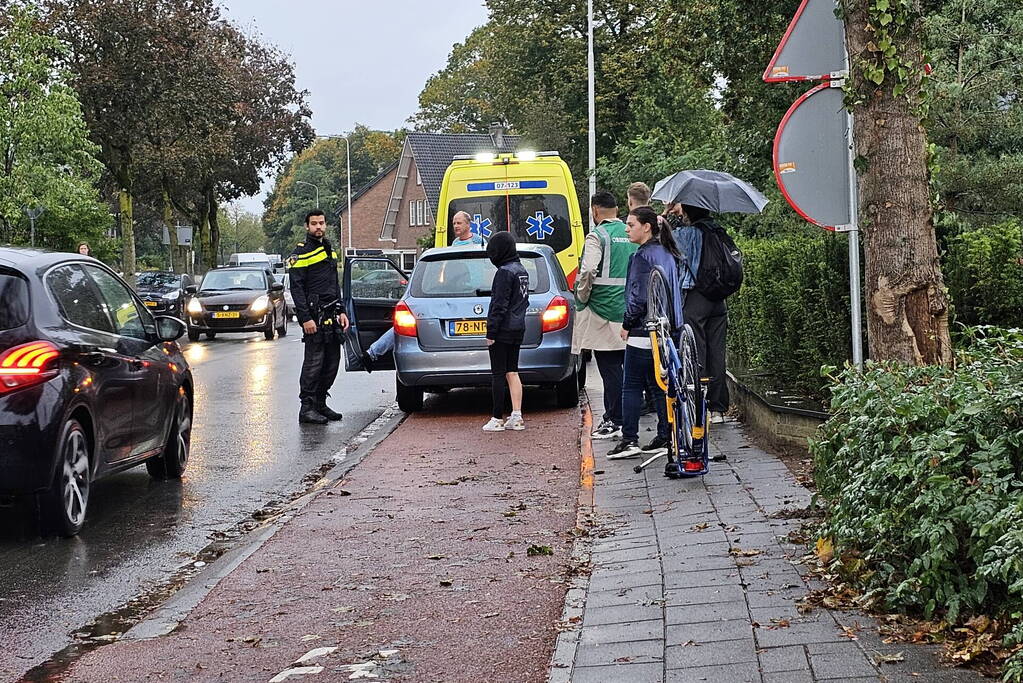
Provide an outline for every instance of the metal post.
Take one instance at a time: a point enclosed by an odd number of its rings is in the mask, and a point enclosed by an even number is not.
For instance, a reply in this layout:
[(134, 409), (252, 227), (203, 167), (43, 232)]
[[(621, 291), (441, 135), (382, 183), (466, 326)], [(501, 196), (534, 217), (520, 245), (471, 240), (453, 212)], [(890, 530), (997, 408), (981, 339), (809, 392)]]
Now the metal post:
[(596, 192), (596, 153), (595, 130), (595, 74), (594, 41), (593, 0), (588, 0), (587, 4), (588, 18), (588, 124), (589, 180), (589, 193), (591, 198)]
[[(351, 177), (350, 154), (350, 145), (348, 137), (343, 137), (346, 144), (346, 175), (347, 187), (346, 191), (347, 195), (347, 222), (348, 244), (348, 248), (352, 249), (352, 239), (351, 216), (352, 211), (351, 198)], [(342, 248), (342, 254), (346, 253)]]
[[(849, 232), (849, 263), (852, 348), (853, 362), (860, 371), (864, 368), (864, 357), (862, 345), (862, 311), (861, 307), (862, 287), (860, 275), (860, 238), (858, 214), (858, 180), (855, 166), (856, 150), (854, 131), (854, 116), (851, 108), (847, 106), (847, 133), (849, 188), (849, 211), (851, 228)], [(845, 55), (845, 78), (851, 77), (851, 62), (847, 49)]]
[(30, 246), (35, 247), (35, 222), (39, 216), (41, 216), (45, 211), (45, 207), (41, 206), (27, 207), (28, 206), (22, 208), (23, 210), (30, 221)]
[(318, 186), (312, 183), (306, 181), (296, 180), (295, 184), (308, 185), (314, 188), (315, 192), (315, 202), (316, 208), (319, 208), (319, 199)]
[(850, 216), (852, 228), (849, 232), (849, 262), (851, 317), (852, 347), (853, 362), (859, 370), (863, 370), (864, 360), (862, 344), (862, 316), (861, 305), (862, 287), (860, 275), (860, 236), (858, 218), (858, 192), (857, 173), (855, 167), (855, 145), (853, 132), (854, 116), (850, 111), (847, 117), (848, 133), (850, 186), (849, 199)]

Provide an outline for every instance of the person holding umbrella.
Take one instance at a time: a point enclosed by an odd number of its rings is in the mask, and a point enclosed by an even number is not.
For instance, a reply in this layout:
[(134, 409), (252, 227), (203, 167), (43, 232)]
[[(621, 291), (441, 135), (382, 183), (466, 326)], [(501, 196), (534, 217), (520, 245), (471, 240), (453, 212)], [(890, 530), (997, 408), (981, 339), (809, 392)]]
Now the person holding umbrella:
[(685, 299), (684, 319), (694, 332), (702, 375), (711, 378), (706, 397), (712, 423), (722, 423), (729, 406), (729, 397), (726, 379), (727, 298), (740, 288), (742, 280), (742, 255), (726, 232), (711, 216), (711, 212), (759, 213), (768, 202), (767, 198), (749, 184), (726, 173), (714, 171), (698, 170), (680, 172), (661, 180), (655, 187), (653, 197), (666, 203), (669, 223), (677, 224), (674, 233), (675, 241), (683, 255), (683, 271), (680, 279)]

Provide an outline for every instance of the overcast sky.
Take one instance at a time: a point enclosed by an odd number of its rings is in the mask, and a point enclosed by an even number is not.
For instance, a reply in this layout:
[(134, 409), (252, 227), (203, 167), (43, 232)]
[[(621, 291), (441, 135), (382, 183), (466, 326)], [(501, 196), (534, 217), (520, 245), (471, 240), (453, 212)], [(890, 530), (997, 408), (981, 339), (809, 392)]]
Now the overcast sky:
[[(248, 33), (255, 34), (289, 54), (295, 66), (299, 88), (307, 90), (313, 114), (312, 123), (318, 134), (345, 133), (358, 122), (374, 129), (391, 130), (402, 127), (417, 110), (419, 94), (428, 77), (444, 66), (452, 47), (487, 19), (483, 0), (444, 0), (435, 3), (418, 0), (222, 0), (227, 16)], [(267, 181), (260, 196), (238, 202), (245, 209), (261, 215), (263, 197), (270, 189)]]

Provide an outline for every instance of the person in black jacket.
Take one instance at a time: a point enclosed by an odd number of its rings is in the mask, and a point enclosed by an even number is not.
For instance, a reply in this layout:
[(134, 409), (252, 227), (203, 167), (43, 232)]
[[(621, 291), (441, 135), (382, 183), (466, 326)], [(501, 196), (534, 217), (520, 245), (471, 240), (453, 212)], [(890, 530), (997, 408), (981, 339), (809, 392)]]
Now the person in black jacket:
[[(491, 288), (491, 296), (487, 324), (487, 341), (491, 363), (493, 402), (493, 418), (483, 427), (483, 431), (521, 430), (525, 428), (521, 413), (522, 395), (522, 386), (518, 373), (518, 360), (525, 329), (525, 315), (528, 304), (529, 280), (527, 272), (520, 262), (514, 237), (505, 230), (496, 234), (487, 245), (487, 255), (497, 268)], [(505, 392), (510, 390), (512, 406), (510, 417), (503, 421)]]
[(306, 239), (294, 248), (289, 258), (290, 270), (290, 286), (297, 318), (302, 326), (305, 351), (300, 380), (300, 393), (301, 407), (298, 420), (303, 423), (321, 424), (342, 419), (342, 414), (327, 407), (326, 397), (335, 380), (339, 369), (343, 337), (350, 324), (342, 308), (336, 257), (329, 242), (325, 237), (326, 222), (323, 210), (315, 209), (306, 214), (305, 223), (307, 231)]

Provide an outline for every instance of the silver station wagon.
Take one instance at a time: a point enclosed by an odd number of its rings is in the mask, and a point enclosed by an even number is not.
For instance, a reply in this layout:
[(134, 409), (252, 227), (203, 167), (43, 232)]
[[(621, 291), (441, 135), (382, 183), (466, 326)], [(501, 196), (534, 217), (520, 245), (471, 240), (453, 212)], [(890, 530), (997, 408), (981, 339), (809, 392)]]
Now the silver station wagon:
[[(373, 363), (373, 370), (396, 369), (396, 399), (403, 412), (421, 411), (425, 392), (443, 392), (454, 387), (489, 386), (491, 381), (489, 357), (485, 336), (491, 284), (496, 270), (480, 246), (432, 248), (423, 253), (409, 277), (384, 256), (359, 256), (346, 259), (343, 291), (352, 326), (345, 346), (347, 371), (364, 370), (363, 355), (376, 340), (393, 330), (394, 350)], [(523, 384), (554, 390), (559, 408), (578, 404), (578, 357), (571, 352), (575, 300), (553, 250), (545, 245), (518, 244), (518, 252), (530, 282), (525, 334), (520, 353), (519, 370)]]

